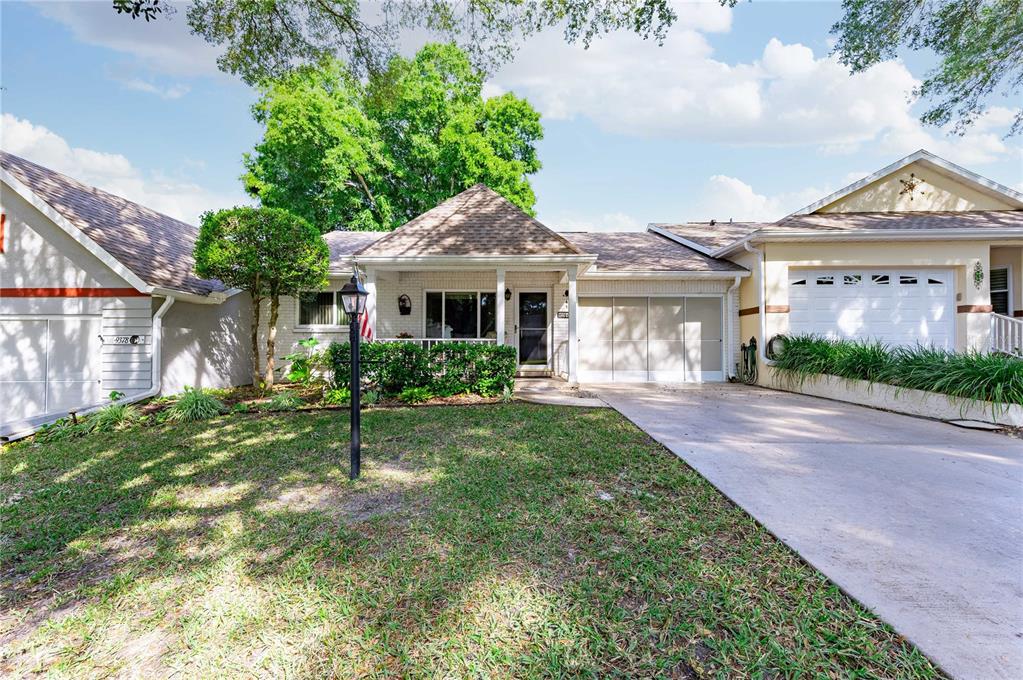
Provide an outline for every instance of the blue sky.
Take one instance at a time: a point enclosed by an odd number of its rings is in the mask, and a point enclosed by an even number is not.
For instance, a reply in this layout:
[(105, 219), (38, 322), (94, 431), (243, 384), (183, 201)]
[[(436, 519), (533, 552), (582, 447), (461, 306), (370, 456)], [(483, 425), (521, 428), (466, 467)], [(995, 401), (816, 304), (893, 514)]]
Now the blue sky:
[[(539, 218), (556, 229), (637, 229), (651, 221), (778, 218), (921, 147), (1014, 188), (1023, 189), (1023, 156), (1020, 139), (1002, 140), (1016, 102), (1002, 100), (966, 138), (951, 137), (916, 122), (921, 105), (909, 103), (908, 92), (931, 64), (927, 55), (911, 54), (854, 77), (829, 58), (829, 28), (840, 14), (839, 3), (756, 2), (725, 10), (713, 3), (679, 4), (680, 20), (662, 48), (624, 33), (601, 40), (588, 51), (564, 43), (556, 32), (535, 37), (488, 82), (487, 92), (513, 91), (530, 99), (543, 115), (546, 135), (538, 150), (545, 167), (533, 180)], [(34, 3), (2, 2), (2, 20), (3, 148), (174, 215), (193, 221), (203, 209), (223, 207), (245, 200), (240, 188), (241, 158), (261, 133), (248, 112), (256, 94), (238, 80), (216, 71), (216, 50), (188, 33), (183, 14), (149, 25), (116, 16), (106, 2)]]

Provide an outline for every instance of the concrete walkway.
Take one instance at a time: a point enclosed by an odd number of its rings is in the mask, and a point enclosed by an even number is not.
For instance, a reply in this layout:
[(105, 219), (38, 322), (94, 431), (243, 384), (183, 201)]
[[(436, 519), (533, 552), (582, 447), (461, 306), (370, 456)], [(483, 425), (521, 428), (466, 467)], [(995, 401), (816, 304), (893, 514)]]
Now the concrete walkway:
[(680, 457), (838, 585), (893, 626), (954, 677), (966, 679), (1023, 678), (1023, 441), (995, 433), (960, 429), (950, 425), (817, 398), (737, 385), (677, 387), (611, 385), (587, 387)]

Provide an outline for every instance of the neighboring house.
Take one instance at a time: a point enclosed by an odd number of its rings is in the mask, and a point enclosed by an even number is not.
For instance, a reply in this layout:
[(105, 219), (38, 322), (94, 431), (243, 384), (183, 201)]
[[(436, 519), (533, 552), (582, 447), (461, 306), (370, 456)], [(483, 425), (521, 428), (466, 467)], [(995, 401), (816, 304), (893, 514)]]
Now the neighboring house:
[[(369, 292), (368, 325), (374, 340), (430, 344), (452, 340), (514, 345), (522, 374), (559, 376), (571, 381), (716, 381), (735, 376), (740, 344), (755, 336), (761, 349), (776, 333), (799, 332), (966, 349), (1014, 351), (1023, 339), (1023, 294), (1023, 195), (920, 151), (776, 223), (653, 224), (643, 233), (556, 233), (481, 184), (470, 188), (390, 233), (332, 232), (324, 236), (330, 248), (330, 286), (282, 301), (277, 342), (283, 356), (305, 338), (346, 341), (348, 331), (336, 292), (358, 270)], [(196, 228), (3, 153), (4, 251), (0, 258), (0, 433), (101, 401), (111, 389), (137, 395), (178, 391), (185, 385), (225, 386), (249, 381), (248, 297), (193, 276), (191, 252)]]
[(774, 223), (654, 224), (650, 229), (714, 258), (726, 258), (745, 266), (754, 274), (740, 287), (741, 338), (756, 337), (763, 352), (763, 339), (786, 333), (817, 333), (837, 338), (876, 339), (895, 345), (927, 344), (961, 351), (998, 349), (1019, 354), (1023, 339), (1023, 307), (1023, 194), (921, 150)]
[(0, 398), (0, 437), (19, 432), (78, 409), (105, 403), (113, 390), (137, 397), (164, 392), (175, 393), (187, 385), (226, 386), (249, 383), (248, 339), (250, 306), (246, 296), (194, 276), (192, 254), (197, 228), (0, 151)]

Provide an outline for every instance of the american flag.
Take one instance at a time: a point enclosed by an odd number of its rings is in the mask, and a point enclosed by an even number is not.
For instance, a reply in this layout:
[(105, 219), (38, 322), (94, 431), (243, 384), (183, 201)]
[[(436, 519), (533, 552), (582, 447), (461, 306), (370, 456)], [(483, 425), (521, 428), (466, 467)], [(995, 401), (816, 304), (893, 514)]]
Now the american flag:
[(367, 310), (361, 315), (360, 330), (360, 336), (368, 342), (373, 340), (373, 330), (371, 325), (369, 305), (367, 300)]

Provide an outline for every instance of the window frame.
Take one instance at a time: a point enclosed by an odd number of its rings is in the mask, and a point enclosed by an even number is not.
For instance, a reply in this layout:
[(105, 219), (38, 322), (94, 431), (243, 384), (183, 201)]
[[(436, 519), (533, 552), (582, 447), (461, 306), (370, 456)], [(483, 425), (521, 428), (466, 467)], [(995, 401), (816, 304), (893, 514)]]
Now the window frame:
[[(295, 330), (338, 331), (348, 330), (349, 325), (342, 307), (342, 304), (339, 298), (339, 290), (309, 290), (300, 292), (295, 298)], [(332, 294), (333, 301), (332, 308), (334, 310), (332, 316), (332, 323), (326, 324), (301, 324), (301, 296), (308, 294), (320, 294), (328, 293)]]
[(426, 331), (427, 325), (427, 296), (431, 293), (438, 293), (442, 295), (441, 302), (441, 323), (442, 333), (445, 325), (446, 315), (446, 293), (476, 293), (476, 328), (477, 332), (475, 338), (427, 338), (433, 340), (467, 341), (476, 340), (485, 340), (489, 338), (482, 336), (482, 294), (494, 294), (496, 303), (497, 291), (484, 288), (469, 288), (465, 289), (455, 288), (445, 288), (441, 289), (433, 288), (424, 288), (422, 294), (422, 307), (423, 311), (421, 325), (422, 333), (421, 337), (427, 339)]
[[(990, 266), (989, 281), (993, 280), (992, 274), (996, 270), (1005, 270), (1006, 274), (1006, 285), (1005, 289), (994, 289), (989, 287), (989, 300), (991, 293), (1002, 292), (1006, 293), (1007, 316), (1013, 316), (1014, 312), (1014, 307), (1012, 279), (1012, 269), (1011, 265), (1007, 264), (1006, 265)], [(993, 306), (992, 300), (992, 311), (994, 311)]]

